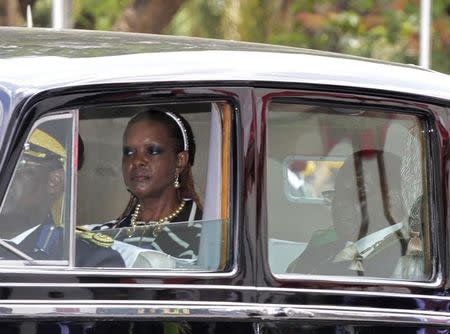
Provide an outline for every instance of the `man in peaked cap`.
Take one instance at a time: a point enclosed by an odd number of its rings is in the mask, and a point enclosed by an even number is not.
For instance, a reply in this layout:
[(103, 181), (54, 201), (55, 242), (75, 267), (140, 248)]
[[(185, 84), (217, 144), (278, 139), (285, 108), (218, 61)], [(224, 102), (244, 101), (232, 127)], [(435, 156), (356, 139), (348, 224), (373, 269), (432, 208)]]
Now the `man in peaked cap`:
[[(26, 230), (10, 240), (10, 244), (34, 260), (63, 260), (69, 257), (64, 251), (64, 245), (69, 234), (64, 232), (64, 197), (66, 165), (67, 160), (65, 148), (54, 136), (50, 135), (50, 131), (37, 128), (32, 133), (25, 145), (4, 203), (2, 207), (2, 221), (12, 221), (16, 227)], [(94, 267), (123, 267), (124, 263), (119, 254), (111, 248), (112, 239), (98, 233), (92, 233), (85, 231), (77, 231), (76, 246), (76, 265)], [(6, 259), (24, 259), (13, 252), (7, 252)], [(0, 255), (4, 255), (5, 249)]]

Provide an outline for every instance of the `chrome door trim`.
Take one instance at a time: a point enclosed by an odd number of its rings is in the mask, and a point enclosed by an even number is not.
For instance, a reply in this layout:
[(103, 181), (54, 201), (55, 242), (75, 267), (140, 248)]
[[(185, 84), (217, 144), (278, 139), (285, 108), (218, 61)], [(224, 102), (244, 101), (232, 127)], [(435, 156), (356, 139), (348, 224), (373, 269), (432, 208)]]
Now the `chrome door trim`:
[(437, 273), (434, 279), (429, 281), (413, 281), (385, 278), (365, 278), (345, 276), (321, 275), (295, 274), (271, 274), (278, 280), (284, 282), (295, 282), (297, 283), (303, 281), (311, 282), (311, 281), (315, 282), (338, 283), (354, 285), (373, 285), (384, 286), (388, 285), (392, 286), (411, 287), (437, 288), (442, 286), (443, 282), (443, 277), (442, 273)]
[(191, 270), (182, 271), (182, 270), (173, 271), (163, 270), (157, 270), (151, 271), (147, 268), (86, 268), (63, 266), (46, 266), (48, 267), (42, 266), (24, 267), (23, 265), (19, 266), (1, 266), (0, 262), (0, 273), (21, 274), (50, 275), (57, 275), (84, 276), (109, 277), (113, 276), (120, 277), (145, 278), (173, 278), (177, 277), (190, 278), (202, 278), (206, 279), (225, 278), (231, 278), (238, 274), (238, 267), (236, 266), (227, 272), (208, 272), (204, 271), (198, 272)]
[(417, 311), (397, 309), (388, 309), (361, 307), (349, 307), (310, 305), (263, 304), (247, 303), (203, 302), (163, 301), (128, 301), (104, 300), (79, 302), (79, 301), (66, 301), (47, 303), (23, 300), (0, 303), (0, 320), (26, 318), (45, 319), (69, 319), (74, 318), (78, 319), (125, 320), (191, 320), (208, 319), (213, 321), (220, 320), (249, 321), (275, 321), (279, 322), (297, 320), (347, 322), (354, 322), (360, 324), (394, 324), (446, 326), (450, 325), (450, 314), (445, 312), (429, 311)]
[(379, 291), (369, 290), (364, 290), (364, 287), (360, 290), (334, 289), (319, 289), (297, 288), (289, 288), (263, 287), (258, 287), (256, 288), (259, 293), (267, 292), (275, 294), (286, 293), (312, 293), (316, 295), (343, 295), (347, 296), (370, 297), (385, 297), (408, 298), (414, 298), (435, 300), (439, 300), (450, 301), (450, 295), (437, 295), (415, 294), (411, 293), (409, 289), (405, 288), (403, 292), (399, 292), (383, 291), (381, 286)]
[(75, 256), (76, 258), (75, 250), (76, 246), (75, 245), (75, 230), (77, 219), (77, 214), (78, 178), (78, 162), (80, 158), (78, 155), (79, 151), (78, 148), (79, 142), (79, 109), (74, 109), (69, 111), (72, 113), (72, 133), (71, 162), (71, 170), (72, 170), (70, 182), (71, 186), (70, 188), (71, 192), (71, 200), (69, 205), (70, 215), (69, 226), (70, 230), (69, 239), (69, 267), (75, 267)]
[[(23, 287), (27, 288), (40, 287), (75, 288), (83, 289), (84, 288), (88, 289), (93, 288), (100, 288), (104, 289), (109, 288), (143, 289), (153, 289), (157, 290), (166, 289), (201, 290), (229, 290), (234, 291), (239, 290), (256, 292), (257, 290), (254, 286), (238, 285), (223, 285), (189, 284), (140, 284), (126, 283), (122, 284), (118, 283), (54, 283), (51, 282), (47, 283), (22, 283), (18, 282), (14, 283), (6, 283), (0, 282), (0, 287)], [(40, 301), (44, 303), (46, 301)]]

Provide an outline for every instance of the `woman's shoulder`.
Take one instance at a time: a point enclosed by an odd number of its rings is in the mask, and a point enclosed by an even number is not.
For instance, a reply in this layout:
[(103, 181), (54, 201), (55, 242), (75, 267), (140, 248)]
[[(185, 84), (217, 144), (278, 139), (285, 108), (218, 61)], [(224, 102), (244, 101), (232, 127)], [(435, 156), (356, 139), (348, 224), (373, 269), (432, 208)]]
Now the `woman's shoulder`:
[(175, 221), (179, 222), (186, 221), (190, 221), (201, 220), (203, 214), (201, 209), (199, 205), (193, 200), (189, 198), (184, 198), (185, 205), (183, 210)]

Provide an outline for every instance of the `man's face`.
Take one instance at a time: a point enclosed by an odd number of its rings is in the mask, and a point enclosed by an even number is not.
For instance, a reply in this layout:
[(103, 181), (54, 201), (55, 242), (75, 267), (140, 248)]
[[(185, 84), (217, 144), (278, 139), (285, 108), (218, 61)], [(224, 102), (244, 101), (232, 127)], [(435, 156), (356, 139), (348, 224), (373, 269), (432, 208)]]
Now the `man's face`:
[(12, 215), (28, 219), (32, 217), (36, 218), (37, 224), (39, 219), (49, 211), (51, 200), (49, 194), (49, 189), (48, 184), (49, 180), (50, 166), (44, 162), (36, 161), (25, 156), (23, 156), (18, 165), (14, 175), (9, 189), (6, 195), (5, 201), (1, 213), (4, 215)]
[[(333, 221), (336, 231), (341, 239), (348, 241), (355, 241), (371, 233), (399, 222), (403, 219), (404, 213), (399, 183), (400, 177), (400, 163), (393, 163), (386, 158), (382, 163), (384, 165), (385, 177), (376, 155), (369, 157), (360, 157), (353, 161), (347, 161), (339, 172), (336, 178), (335, 189), (335, 196), (333, 201), (332, 210)], [(398, 175), (397, 179), (393, 179), (392, 169)]]

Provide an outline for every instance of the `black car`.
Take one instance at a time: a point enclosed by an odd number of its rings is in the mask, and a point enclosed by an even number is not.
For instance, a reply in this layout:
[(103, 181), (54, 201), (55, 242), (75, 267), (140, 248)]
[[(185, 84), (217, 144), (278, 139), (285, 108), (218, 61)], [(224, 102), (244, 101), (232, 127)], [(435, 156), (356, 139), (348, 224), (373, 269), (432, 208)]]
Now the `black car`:
[[(0, 268), (0, 333), (324, 333), (447, 332), (450, 324), (448, 199), (449, 191), (450, 76), (413, 66), (388, 63), (354, 57), (295, 48), (213, 40), (139, 34), (14, 28), (0, 28)], [(183, 136), (184, 150), (190, 152), (193, 178), (198, 195), (196, 202), (186, 198), (175, 212), (147, 225), (135, 223), (140, 210), (126, 205), (131, 197), (124, 183), (140, 186), (150, 178), (143, 172), (127, 175), (125, 160), (131, 153), (123, 133), (135, 115), (152, 109), (170, 116)], [(186, 251), (168, 252), (155, 241), (163, 232)], [(199, 212), (188, 219), (180, 218), (185, 205), (198, 204)], [(190, 141), (195, 137), (196, 145), (195, 162)]]

